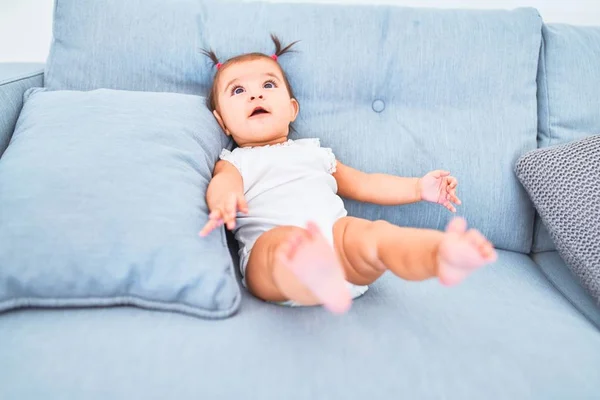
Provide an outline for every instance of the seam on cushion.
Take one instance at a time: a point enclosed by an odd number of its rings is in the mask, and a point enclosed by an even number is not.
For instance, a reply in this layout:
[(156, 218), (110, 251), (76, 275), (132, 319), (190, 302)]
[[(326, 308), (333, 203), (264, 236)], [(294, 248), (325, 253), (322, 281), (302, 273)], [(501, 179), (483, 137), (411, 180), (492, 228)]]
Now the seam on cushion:
[(544, 36), (542, 30), (542, 65), (544, 76), (544, 81), (546, 92), (546, 107), (547, 111), (546, 120), (548, 132), (549, 141), (548, 142), (548, 146), (550, 146), (553, 138), (552, 134), (552, 130), (550, 122), (550, 97), (549, 92), (548, 77), (546, 59), (546, 48), (547, 48)]
[[(0, 301), (0, 312), (5, 312), (16, 309), (37, 307), (46, 308), (75, 308), (79, 307), (88, 308), (97, 308), (113, 306), (133, 306), (145, 309), (162, 311), (177, 312), (198, 317), (216, 319), (230, 317), (239, 311), (241, 300), (241, 293), (238, 291), (231, 306), (223, 310), (212, 310), (188, 304), (184, 302), (155, 300), (147, 299), (140, 296), (125, 295), (121, 296), (103, 297), (83, 297), (61, 298), (37, 297), (28, 297), (12, 298)], [(235, 276), (230, 278), (235, 281)]]
[(44, 70), (42, 69), (36, 71), (21, 75), (18, 75), (14, 77), (8, 78), (4, 80), (0, 81), (0, 86), (8, 85), (9, 84), (28, 79), (35, 77), (39, 75), (44, 75)]
[[(550, 146), (552, 142), (552, 135), (550, 121), (550, 102), (549, 97), (548, 78), (546, 60), (546, 40), (544, 36), (544, 31), (542, 27), (541, 44), (541, 65), (543, 73), (543, 83), (545, 87), (546, 91), (545, 95), (546, 99), (546, 120), (548, 135), (548, 146)], [(535, 213), (538, 217), (537, 219), (540, 221), (535, 228), (534, 235), (532, 239), (532, 249), (538, 245), (539, 245), (538, 240), (543, 223), (540, 213), (535, 209)], [(534, 220), (535, 223), (535, 217)]]
[(536, 214), (537, 218), (534, 219), (534, 226), (535, 224), (535, 219), (538, 219), (536, 220), (540, 221), (535, 228), (534, 237), (533, 236), (532, 246), (532, 251), (536, 244), (539, 244), (536, 239), (537, 239), (540, 234), (541, 228), (541, 227), (543, 224), (543, 222), (541, 216), (537, 210), (535, 210), (535, 216)]
[[(51, 34), (52, 32), (51, 42), (48, 55), (45, 66), (45, 73), (47, 77), (50, 77), (52, 72), (53, 59), (54, 57), (56, 42), (56, 20), (58, 13), (58, 7), (61, 0), (55, 0), (54, 3), (52, 19), (52, 25)], [(44, 81), (44, 87), (46, 86)]]
[[(96, 301), (100, 303), (114, 301), (120, 299), (127, 299), (133, 301), (179, 306), (184, 307), (211, 312), (209, 308), (193, 305), (183, 301), (178, 301), (156, 300), (144, 297), (145, 296), (125, 294), (126, 295), (120, 295), (100, 297), (99, 296), (83, 297), (33, 297), (29, 296), (10, 298), (0, 301), (0, 305), (7, 302), (18, 302), (22, 299), (29, 299), (33, 301), (52, 302), (58, 303), (65, 302), (79, 302), (77, 301), (85, 302)], [(235, 276), (230, 277), (235, 280)]]
[(558, 251), (556, 250), (546, 250), (538, 252), (533, 252), (529, 253), (530, 258), (531, 257), (535, 255), (538, 255), (546, 253), (558, 253)]

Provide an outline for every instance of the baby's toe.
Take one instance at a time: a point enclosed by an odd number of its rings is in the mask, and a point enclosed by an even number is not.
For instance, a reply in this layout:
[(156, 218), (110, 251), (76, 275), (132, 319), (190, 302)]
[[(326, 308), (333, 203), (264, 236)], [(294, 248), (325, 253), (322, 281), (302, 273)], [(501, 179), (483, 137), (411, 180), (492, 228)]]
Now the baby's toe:
[(482, 239), (478, 239), (475, 245), (480, 255), (484, 260), (485, 262), (489, 262), (494, 261), (496, 256), (496, 252), (494, 247), (491, 242), (489, 242), (486, 238), (481, 235)]
[(304, 240), (303, 235), (299, 234), (295, 234), (291, 236), (290, 237), (286, 243), (286, 254), (288, 258), (292, 258), (295, 253)]
[(289, 242), (282, 242), (277, 248), (275, 251), (274, 255), (276, 260), (285, 265), (289, 264), (291, 250), (289, 249), (291, 248)]
[(492, 262), (496, 261), (497, 257), (497, 253), (495, 249), (491, 243), (486, 246), (485, 254), (485, 258), (490, 262)]
[(493, 249), (489, 243), (485, 242), (482, 242), (478, 247), (478, 249), (481, 255), (485, 257), (487, 257), (492, 254)]
[(312, 238), (318, 238), (321, 236), (321, 232), (318, 226), (315, 222), (311, 221), (308, 221), (306, 227), (307, 234)]
[(487, 240), (478, 230), (474, 229), (469, 229), (465, 234), (465, 238), (474, 246), (478, 248), (482, 247), (486, 242), (487, 244)]
[(460, 234), (464, 232), (465, 232), (467, 225), (466, 220), (460, 217), (454, 217), (448, 224), (446, 228), (446, 232), (451, 233), (456, 233)]

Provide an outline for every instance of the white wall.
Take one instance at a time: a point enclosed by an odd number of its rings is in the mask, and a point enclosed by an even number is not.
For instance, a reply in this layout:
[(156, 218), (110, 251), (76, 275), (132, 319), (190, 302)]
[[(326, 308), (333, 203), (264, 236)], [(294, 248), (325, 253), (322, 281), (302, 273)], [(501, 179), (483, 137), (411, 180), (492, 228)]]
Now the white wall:
[[(31, 61), (44, 62), (50, 46), (52, 21), (53, 0), (0, 0), (0, 62), (25, 61)], [(510, 9), (518, 7), (527, 6), (538, 8), (545, 22), (560, 22), (579, 25), (600, 25), (600, 1), (596, 0), (378, 0), (374, 1), (364, 0), (310, 0), (314, 2), (357, 3), (369, 3), (374, 2), (422, 7), (459, 8)], [(269, 0), (276, 1), (300, 2), (305, 0)]]
[(51, 40), (52, 15), (53, 9), (53, 0), (0, 0), (0, 62), (25, 61), (45, 61), (49, 48)]

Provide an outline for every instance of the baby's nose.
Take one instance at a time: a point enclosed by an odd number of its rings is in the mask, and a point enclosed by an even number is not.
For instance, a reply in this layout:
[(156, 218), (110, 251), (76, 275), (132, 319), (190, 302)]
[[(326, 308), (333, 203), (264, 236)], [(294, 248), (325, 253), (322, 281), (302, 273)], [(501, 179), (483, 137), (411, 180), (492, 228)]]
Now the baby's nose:
[(256, 98), (261, 99), (263, 99), (263, 95), (261, 94), (262, 95), (255, 96), (251, 96), (250, 98), (251, 100), (255, 100)]

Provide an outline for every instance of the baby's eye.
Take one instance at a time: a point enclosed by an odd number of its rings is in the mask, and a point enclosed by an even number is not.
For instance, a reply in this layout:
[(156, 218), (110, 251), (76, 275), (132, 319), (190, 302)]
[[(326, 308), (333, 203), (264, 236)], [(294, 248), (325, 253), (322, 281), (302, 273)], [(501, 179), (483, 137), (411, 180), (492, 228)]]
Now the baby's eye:
[(231, 95), (237, 95), (243, 93), (245, 91), (243, 87), (239, 86), (237, 86), (233, 88), (231, 92)]
[(275, 88), (277, 87), (274, 81), (269, 80), (264, 83), (263, 87), (267, 89)]

